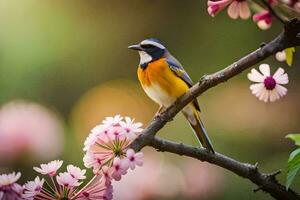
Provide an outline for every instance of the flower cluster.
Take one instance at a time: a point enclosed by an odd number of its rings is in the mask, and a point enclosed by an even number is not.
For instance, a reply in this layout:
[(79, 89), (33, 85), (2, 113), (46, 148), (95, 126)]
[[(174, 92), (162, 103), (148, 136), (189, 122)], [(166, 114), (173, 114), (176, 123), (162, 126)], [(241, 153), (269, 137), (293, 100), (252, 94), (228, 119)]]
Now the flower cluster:
[(46, 178), (36, 177), (33, 181), (29, 181), (23, 186), (24, 190), (22, 195), (23, 199), (31, 200), (34, 199), (38, 200), (47, 199), (53, 200), (58, 199), (68, 199), (72, 200), (91, 199), (100, 199), (107, 200), (112, 199), (112, 185), (105, 185), (104, 177), (100, 176), (94, 176), (86, 185), (79, 189), (79, 186), (83, 183), (82, 181), (87, 178), (85, 177), (86, 170), (81, 170), (80, 168), (73, 165), (67, 165), (67, 172), (61, 172), (57, 174), (58, 169), (63, 165), (63, 161), (56, 160), (50, 162), (47, 164), (41, 164), (40, 167), (34, 167), (34, 170), (41, 174), (46, 176), (52, 182), (47, 182)]
[[(209, 14), (213, 17), (219, 12), (227, 7), (228, 7), (227, 12), (230, 18), (235, 19), (241, 18), (242, 19), (249, 19), (251, 16), (251, 9), (255, 13), (252, 18), (259, 28), (263, 30), (270, 28), (274, 17), (267, 7), (263, 4), (255, 2), (257, 1), (239, 0), (208, 0), (207, 5), (208, 6), (207, 10)], [(287, 7), (290, 8), (291, 12), (295, 12), (300, 13), (300, 2), (297, 0), (280, 0), (282, 1), (274, 0), (268, 0), (267, 4), (268, 3), (272, 8), (279, 7), (282, 9)]]
[(45, 176), (44, 178), (36, 177), (33, 181), (29, 181), (22, 186), (16, 183), (21, 176), (21, 173), (4, 174), (0, 175), (0, 200), (58, 200), (62, 199), (71, 200), (111, 200), (113, 196), (112, 194), (113, 190), (111, 183), (112, 180), (120, 180), (122, 175), (126, 174), (129, 168), (133, 170), (137, 166), (143, 166), (143, 153), (137, 153), (133, 150), (128, 148), (131, 143), (141, 132), (142, 123), (136, 123), (128, 117), (123, 118), (118, 115), (114, 117), (107, 117), (102, 124), (95, 127), (86, 140), (84, 146), (85, 155), (83, 159), (86, 167), (93, 168), (94, 176), (87, 184), (83, 185), (83, 182), (86, 178), (85, 174), (87, 170), (68, 164), (66, 172), (57, 172), (61, 167), (64, 161), (56, 160), (52, 161), (46, 164), (42, 164), (38, 167), (32, 167), (35, 171)]
[(122, 175), (126, 174), (129, 168), (133, 169), (137, 166), (141, 166), (143, 163), (143, 153), (139, 152), (137, 153), (133, 150), (128, 147), (136, 137), (140, 134), (142, 130), (141, 128), (142, 124), (140, 123), (135, 123), (134, 120), (127, 117), (124, 118), (118, 115), (114, 117), (108, 117), (99, 125), (92, 129), (90, 134), (85, 141), (83, 150), (85, 151), (85, 155), (83, 159), (84, 163), (87, 168), (93, 168), (94, 174), (104, 176), (106, 179), (106, 183), (109, 185), (112, 179), (119, 181)]

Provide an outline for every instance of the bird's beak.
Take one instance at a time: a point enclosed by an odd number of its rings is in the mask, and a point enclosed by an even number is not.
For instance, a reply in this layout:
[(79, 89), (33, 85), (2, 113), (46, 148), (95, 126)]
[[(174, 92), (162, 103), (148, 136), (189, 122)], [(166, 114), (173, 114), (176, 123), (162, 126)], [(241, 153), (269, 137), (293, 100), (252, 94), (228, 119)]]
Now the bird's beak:
[(132, 45), (128, 46), (128, 49), (136, 50), (141, 51), (142, 49), (140, 45), (138, 44), (136, 45)]

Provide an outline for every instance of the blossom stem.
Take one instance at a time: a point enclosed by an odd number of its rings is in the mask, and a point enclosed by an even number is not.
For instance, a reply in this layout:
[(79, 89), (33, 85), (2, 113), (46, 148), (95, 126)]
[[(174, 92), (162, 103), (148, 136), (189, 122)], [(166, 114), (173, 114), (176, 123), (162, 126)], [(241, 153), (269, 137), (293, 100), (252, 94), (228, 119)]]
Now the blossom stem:
[(281, 18), (272, 7), (266, 0), (261, 0), (262, 2), (268, 9), (273, 16), (284, 25), (288, 24), (287, 23), (287, 21)]
[(55, 189), (55, 193), (59, 193), (57, 189), (57, 187), (54, 181), (53, 176), (50, 176), (50, 178), (52, 182), (52, 184), (53, 184)]
[(73, 199), (76, 197), (85, 189), (97, 178), (97, 175), (93, 175), (95, 176), (82, 188), (77, 192), (76, 192), (72, 198)]

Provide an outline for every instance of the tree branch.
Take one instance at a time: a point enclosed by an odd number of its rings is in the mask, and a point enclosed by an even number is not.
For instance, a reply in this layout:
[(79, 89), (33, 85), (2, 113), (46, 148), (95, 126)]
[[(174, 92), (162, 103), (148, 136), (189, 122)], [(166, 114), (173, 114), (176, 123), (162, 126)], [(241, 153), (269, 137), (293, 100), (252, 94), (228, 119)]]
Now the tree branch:
[(300, 196), (290, 189), (287, 191), (284, 186), (278, 183), (275, 177), (281, 171), (276, 171), (273, 173), (268, 174), (259, 172), (257, 164), (253, 165), (246, 163), (239, 162), (231, 158), (226, 156), (219, 153), (212, 154), (203, 148), (198, 148), (174, 142), (161, 139), (162, 138), (155, 137), (149, 145), (153, 147), (159, 151), (164, 151), (186, 156), (192, 157), (202, 161), (206, 161), (212, 164), (217, 165), (221, 167), (229, 170), (240, 176), (250, 180), (258, 186), (259, 190), (262, 190), (268, 193), (272, 196), (277, 199), (284, 200), (282, 199), (291, 200), (299, 200)]
[[(139, 137), (130, 146), (137, 152), (147, 145), (151, 145), (162, 151), (169, 151), (180, 155), (184, 155), (196, 158), (200, 160), (209, 162), (222, 167), (250, 180), (257, 185), (263, 190), (277, 199), (300, 199), (299, 195), (290, 190), (286, 191), (284, 187), (275, 180), (275, 178), (271, 178), (268, 175), (259, 173), (253, 165), (242, 163), (218, 153), (214, 155), (209, 153), (205, 150), (171, 142), (165, 141), (155, 137), (156, 133), (182, 109), (190, 102), (209, 89), (221, 83), (226, 81), (277, 52), (289, 47), (298, 46), (300, 45), (300, 38), (296, 36), (300, 34), (300, 20), (294, 19), (286, 24), (283, 32), (273, 40), (254, 51), (222, 70), (210, 75), (203, 76), (200, 81), (193, 86), (186, 94), (181, 97), (165, 111), (161, 115), (157, 117), (147, 126)], [(290, 198), (282, 198), (283, 196)]]

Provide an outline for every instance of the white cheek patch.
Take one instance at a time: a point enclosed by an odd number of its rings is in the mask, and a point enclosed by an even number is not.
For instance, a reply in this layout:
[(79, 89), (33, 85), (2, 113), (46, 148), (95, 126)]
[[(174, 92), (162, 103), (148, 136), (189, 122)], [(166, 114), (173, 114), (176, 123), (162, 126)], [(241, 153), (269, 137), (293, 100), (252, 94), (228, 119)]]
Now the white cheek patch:
[(143, 51), (138, 51), (138, 52), (140, 56), (140, 64), (143, 64), (148, 63), (152, 61), (152, 57), (150, 55)]

